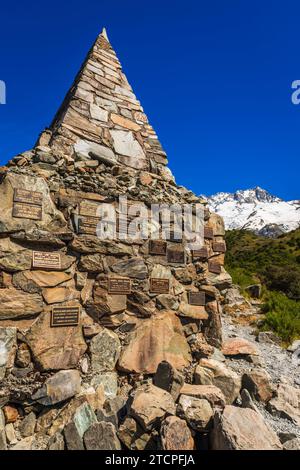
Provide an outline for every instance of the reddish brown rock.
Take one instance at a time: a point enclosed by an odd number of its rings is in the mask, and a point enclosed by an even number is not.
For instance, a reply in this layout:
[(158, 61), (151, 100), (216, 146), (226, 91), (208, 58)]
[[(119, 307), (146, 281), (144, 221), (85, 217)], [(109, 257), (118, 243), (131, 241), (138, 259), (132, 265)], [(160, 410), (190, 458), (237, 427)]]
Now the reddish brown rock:
[(194, 441), (191, 432), (188, 427), (185, 420), (183, 420), (175, 416), (170, 416), (162, 423), (161, 430), (161, 438), (162, 446), (164, 450), (169, 450), (173, 451), (178, 450), (194, 450)]
[(232, 356), (253, 355), (259, 355), (259, 352), (257, 348), (254, 344), (247, 340), (242, 338), (232, 338), (234, 339), (229, 339), (223, 343), (222, 353), (226, 356)]
[(154, 374), (157, 370), (158, 364), (164, 360), (168, 361), (175, 369), (181, 369), (188, 365), (191, 359), (190, 352), (180, 321), (173, 312), (164, 312), (155, 315), (149, 319), (142, 320), (134, 331), (129, 335), (128, 344), (124, 346), (118, 365), (119, 369), (130, 372)]
[(75, 368), (87, 348), (86, 344), (83, 337), (81, 325), (70, 327), (51, 328), (50, 323), (50, 312), (44, 312), (39, 317), (31, 327), (26, 335), (26, 340), (32, 352), (33, 358), (35, 362), (42, 370), (54, 370)]
[(19, 414), (17, 408), (11, 405), (7, 405), (3, 407), (3, 411), (5, 418), (6, 425), (7, 424), (16, 422), (19, 416)]

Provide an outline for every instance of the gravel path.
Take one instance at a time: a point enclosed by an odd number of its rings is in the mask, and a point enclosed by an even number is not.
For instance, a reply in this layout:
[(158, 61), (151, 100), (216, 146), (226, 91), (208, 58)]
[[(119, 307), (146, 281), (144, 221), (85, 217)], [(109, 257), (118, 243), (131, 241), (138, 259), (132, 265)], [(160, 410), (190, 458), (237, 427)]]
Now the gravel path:
[[(224, 315), (222, 318), (223, 334), (223, 340), (235, 337), (244, 338), (254, 343), (260, 353), (258, 364), (252, 364), (242, 359), (226, 359), (226, 364), (240, 374), (253, 368), (261, 366), (269, 373), (272, 381), (275, 385), (281, 382), (285, 382), (297, 388), (300, 388), (300, 364), (297, 365), (292, 359), (292, 354), (275, 344), (257, 342), (254, 333), (254, 328), (250, 326), (246, 326), (233, 323), (230, 317)], [(289, 420), (272, 416), (264, 407), (262, 403), (254, 402), (268, 424), (277, 432), (292, 433), (300, 437), (300, 427), (294, 424)]]

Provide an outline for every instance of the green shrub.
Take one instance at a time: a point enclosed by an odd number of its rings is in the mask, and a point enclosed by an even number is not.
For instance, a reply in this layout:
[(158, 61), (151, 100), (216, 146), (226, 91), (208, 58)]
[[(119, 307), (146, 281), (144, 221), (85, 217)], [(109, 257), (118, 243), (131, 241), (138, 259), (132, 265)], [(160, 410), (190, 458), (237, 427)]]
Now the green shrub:
[(266, 299), (262, 311), (266, 314), (263, 327), (263, 330), (267, 330), (272, 329), (280, 336), (285, 343), (289, 343), (300, 336), (300, 303), (296, 301), (287, 298), (284, 294), (277, 292), (268, 292), (266, 295)]

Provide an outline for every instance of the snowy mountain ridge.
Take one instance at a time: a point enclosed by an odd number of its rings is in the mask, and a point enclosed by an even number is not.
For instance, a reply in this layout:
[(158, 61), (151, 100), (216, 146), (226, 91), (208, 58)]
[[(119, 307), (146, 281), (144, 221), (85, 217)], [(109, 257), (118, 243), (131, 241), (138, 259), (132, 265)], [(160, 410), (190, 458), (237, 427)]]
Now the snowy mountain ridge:
[(224, 218), (226, 230), (243, 229), (249, 230), (261, 235), (272, 237), (294, 230), (300, 227), (300, 200), (290, 201), (285, 201), (271, 194), (267, 191), (259, 187), (246, 190), (239, 190), (234, 193), (229, 193), (221, 192), (206, 198), (210, 209), (220, 215)]

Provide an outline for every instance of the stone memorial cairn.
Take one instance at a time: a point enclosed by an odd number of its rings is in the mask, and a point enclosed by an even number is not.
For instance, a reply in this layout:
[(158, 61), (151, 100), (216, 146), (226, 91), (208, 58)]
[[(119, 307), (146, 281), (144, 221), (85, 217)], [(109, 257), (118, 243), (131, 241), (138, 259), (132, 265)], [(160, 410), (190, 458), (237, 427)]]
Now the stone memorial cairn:
[[(237, 378), (229, 376), (230, 391), (200, 379), (199, 361), (211, 361), (222, 375), (222, 363), (217, 360), (222, 341), (220, 316), (219, 291), (231, 285), (231, 279), (224, 269), (224, 226), (221, 218), (207, 210), (203, 201), (185, 188), (177, 186), (167, 164), (167, 157), (132, 90), (104, 30), (95, 42), (51, 126), (42, 133), (34, 149), (16, 156), (0, 172), (0, 449), (192, 449), (206, 446), (209, 439), (220, 425), (221, 413), (225, 404), (228, 416), (239, 391)], [(120, 196), (127, 197), (130, 209), (137, 203), (148, 213), (152, 204), (202, 204), (204, 211), (204, 243), (200, 250), (188, 251), (182, 239), (177, 240), (172, 230), (168, 240), (133, 238), (129, 227), (128, 236), (108, 239), (96, 232), (102, 208), (114, 207), (118, 216)], [(128, 223), (118, 217), (117, 234), (127, 232)], [(210, 445), (222, 447), (219, 434)], [(213, 417), (218, 417), (214, 428)]]

